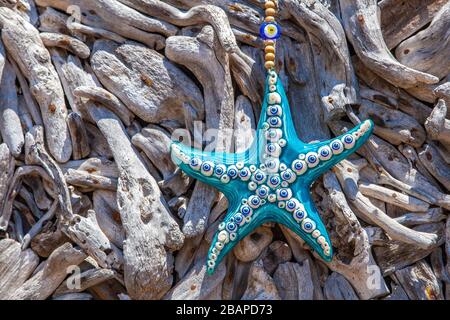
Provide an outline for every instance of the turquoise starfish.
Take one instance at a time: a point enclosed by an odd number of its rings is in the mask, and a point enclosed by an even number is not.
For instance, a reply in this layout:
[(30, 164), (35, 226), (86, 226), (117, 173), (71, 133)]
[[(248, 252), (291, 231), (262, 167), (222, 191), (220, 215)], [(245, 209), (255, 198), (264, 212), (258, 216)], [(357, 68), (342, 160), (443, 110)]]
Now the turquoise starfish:
[(210, 275), (229, 251), (243, 238), (257, 227), (266, 222), (274, 222), (282, 224), (294, 231), (325, 261), (332, 261), (332, 248), (330, 239), (310, 196), (309, 189), (314, 180), (360, 147), (369, 137), (373, 129), (373, 123), (368, 119), (343, 135), (327, 141), (308, 144), (303, 142), (297, 137), (291, 116), (289, 104), (283, 87), (275, 71), (270, 70), (266, 80), (264, 102), (258, 126), (257, 135), (249, 149), (241, 153), (205, 152), (187, 147), (177, 141), (172, 144), (172, 159), (187, 174), (220, 190), (229, 199), (229, 208), (224, 221), (220, 224), (208, 254), (207, 270)]

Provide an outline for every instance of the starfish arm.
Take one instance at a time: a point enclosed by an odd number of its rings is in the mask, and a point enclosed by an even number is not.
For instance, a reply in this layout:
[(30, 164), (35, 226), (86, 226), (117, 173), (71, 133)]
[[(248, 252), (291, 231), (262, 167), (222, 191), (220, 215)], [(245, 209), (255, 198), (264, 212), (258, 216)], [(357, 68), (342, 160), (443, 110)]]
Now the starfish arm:
[(242, 187), (237, 185), (246, 185), (237, 177), (240, 173), (240, 169), (251, 160), (254, 155), (249, 151), (235, 154), (219, 152), (207, 152), (188, 147), (178, 142), (173, 142), (171, 146), (171, 153), (172, 161), (178, 166), (188, 175), (204, 183), (214, 186), (228, 197), (235, 192), (235, 190)]
[[(292, 198), (286, 202), (285, 208), (277, 215), (276, 222), (284, 225), (301, 237), (322, 259), (328, 262), (331, 261), (333, 252), (331, 242), (328, 233), (312, 200), (307, 189), (303, 189), (297, 193), (296, 198)], [(294, 210), (288, 208), (290, 204), (296, 204)]]
[[(257, 209), (253, 209), (247, 205), (242, 205), (237, 198), (235, 199), (229, 199), (229, 203), (232, 205), (229, 209), (224, 220), (219, 226), (218, 230), (215, 235), (208, 253), (208, 258), (206, 263), (208, 273), (212, 274), (223, 259), (242, 239), (263, 223), (270, 221), (275, 221), (278, 208), (274, 205), (270, 204), (264, 206)], [(245, 211), (249, 209), (251, 211)]]
[[(367, 120), (350, 130), (344, 134), (329, 140), (313, 144), (306, 145), (305, 161), (308, 167), (303, 180), (307, 186), (310, 184), (328, 170), (357, 150), (368, 140), (373, 130), (373, 123), (371, 120)], [(309, 161), (309, 155), (312, 155), (312, 159), (317, 161)]]

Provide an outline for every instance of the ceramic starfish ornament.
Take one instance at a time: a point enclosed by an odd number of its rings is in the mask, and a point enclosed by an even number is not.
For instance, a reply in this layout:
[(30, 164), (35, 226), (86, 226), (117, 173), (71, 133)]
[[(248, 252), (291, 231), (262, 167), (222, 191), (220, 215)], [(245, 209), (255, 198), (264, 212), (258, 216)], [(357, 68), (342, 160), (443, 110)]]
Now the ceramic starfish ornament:
[[(282, 84), (272, 65), (266, 62), (267, 74), (264, 99), (255, 139), (249, 149), (241, 153), (206, 152), (188, 147), (178, 142), (171, 143), (172, 160), (188, 175), (216, 188), (227, 197), (229, 205), (227, 214), (219, 226), (208, 253), (207, 272), (211, 275), (228, 252), (242, 239), (263, 223), (274, 222), (284, 225), (296, 233), (325, 261), (331, 261), (333, 253), (331, 243), (326, 229), (310, 196), (310, 187), (315, 180), (332, 167), (362, 146), (369, 137), (373, 129), (373, 123), (368, 119), (346, 133), (330, 140), (314, 143), (305, 143), (298, 138), (294, 126), (288, 101)], [(267, 29), (267, 23), (262, 28)]]

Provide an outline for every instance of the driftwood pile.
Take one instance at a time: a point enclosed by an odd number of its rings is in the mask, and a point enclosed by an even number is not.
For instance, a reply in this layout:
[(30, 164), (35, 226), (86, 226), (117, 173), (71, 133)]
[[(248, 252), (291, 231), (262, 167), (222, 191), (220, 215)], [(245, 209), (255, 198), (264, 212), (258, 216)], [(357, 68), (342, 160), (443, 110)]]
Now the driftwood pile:
[(169, 142), (179, 129), (187, 128), (199, 144), (209, 129), (219, 129), (216, 141), (229, 150), (243, 150), (250, 144), (251, 130), (259, 116), (264, 77), (262, 44), (257, 32), (264, 15), (262, 0), (0, 0), (0, 299), (446, 299), (450, 299), (450, 97), (450, 2), (446, 0), (278, 0), (283, 35), (277, 43), (277, 69), (287, 90), (299, 136), (306, 141), (326, 139), (343, 132), (363, 119), (371, 118), (376, 124), (375, 133), (358, 154), (335, 167), (312, 187), (313, 197), (329, 232), (336, 252), (331, 264), (317, 259), (298, 237), (281, 225), (267, 224), (258, 228), (232, 251), (213, 276), (206, 276), (205, 261), (209, 243), (228, 206), (225, 199), (211, 188), (184, 176), (170, 160)]

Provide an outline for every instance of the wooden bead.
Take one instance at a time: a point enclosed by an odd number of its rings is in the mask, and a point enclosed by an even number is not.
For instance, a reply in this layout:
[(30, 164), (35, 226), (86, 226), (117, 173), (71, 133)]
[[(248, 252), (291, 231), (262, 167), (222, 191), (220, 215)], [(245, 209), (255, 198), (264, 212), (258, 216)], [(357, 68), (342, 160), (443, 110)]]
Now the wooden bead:
[(274, 1), (266, 1), (265, 4), (265, 8), (268, 9), (270, 8), (275, 9), (276, 7), (276, 3), (275, 5)]
[(269, 61), (265, 62), (265, 68), (267, 69), (271, 69), (275, 67), (275, 65), (274, 61)]
[(267, 53), (265, 56), (265, 60), (268, 61), (275, 61), (275, 55), (272, 53)]
[(269, 22), (275, 22), (275, 18), (273, 16), (269, 16), (265, 18), (265, 22), (271, 23)]
[(277, 15), (276, 14), (276, 10), (272, 8), (269, 8), (265, 10), (266, 17), (273, 16)]
[(265, 40), (264, 43), (266, 46), (273, 46), (275, 45), (275, 41), (273, 40)]
[(275, 47), (271, 45), (269, 45), (265, 47), (265, 51), (266, 55), (268, 53), (273, 53), (274, 55), (275, 51)]

